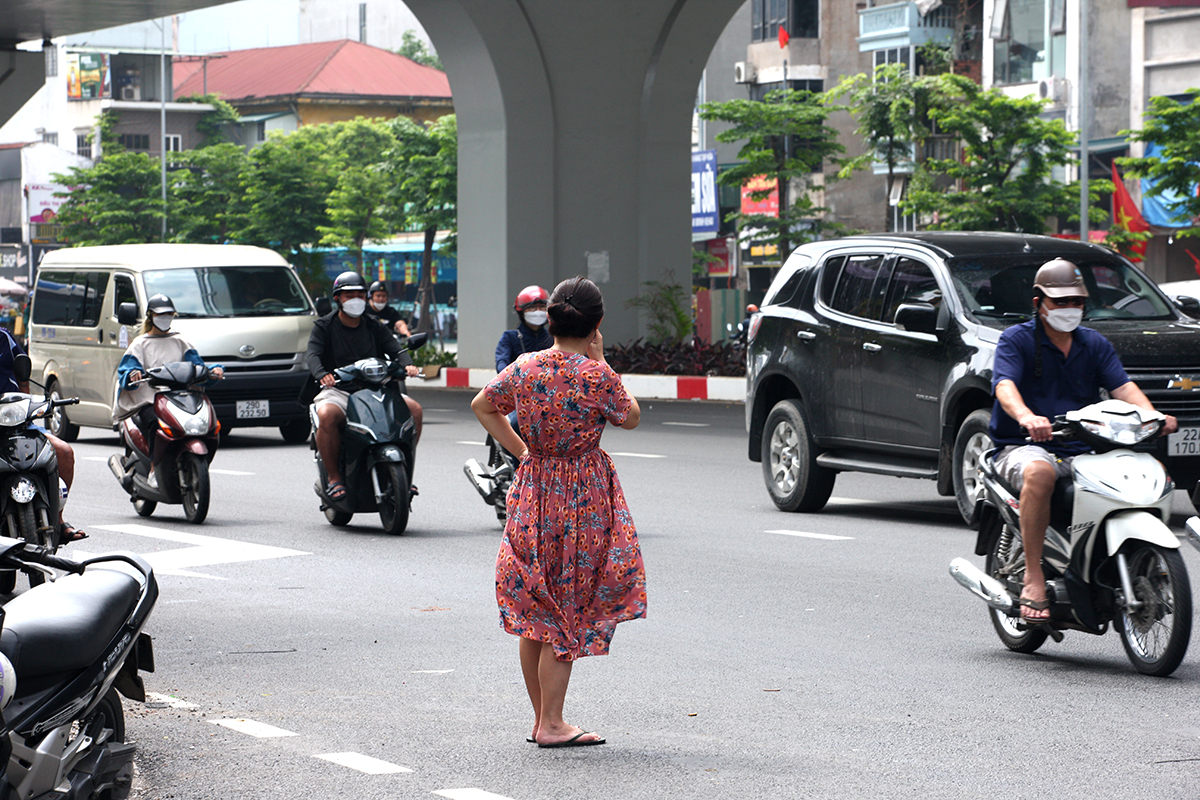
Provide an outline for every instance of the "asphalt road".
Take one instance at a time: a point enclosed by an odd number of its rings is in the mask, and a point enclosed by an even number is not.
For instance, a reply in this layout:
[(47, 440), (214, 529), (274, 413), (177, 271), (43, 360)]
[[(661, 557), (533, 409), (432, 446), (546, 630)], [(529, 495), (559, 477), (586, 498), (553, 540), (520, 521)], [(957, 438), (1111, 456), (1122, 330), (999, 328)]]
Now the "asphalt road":
[[(154, 703), (126, 703), (128, 737), (139, 745), (136, 798), (450, 798), (454, 800), (733, 798), (1195, 797), (1200, 777), (1200, 648), (1168, 679), (1143, 678), (1129, 666), (1117, 637), (1071, 633), (1032, 656), (1009, 653), (994, 635), (983, 606), (954, 583), (946, 571), (953, 556), (971, 556), (973, 537), (931, 483), (860, 475), (840, 475), (829, 507), (818, 515), (783, 515), (768, 501), (758, 466), (746, 459), (743, 408), (733, 404), (645, 401), (639, 429), (606, 431), (603, 445), (613, 456), (639, 531), (648, 571), (649, 618), (619, 626), (610, 656), (579, 661), (568, 693), (567, 719), (608, 737), (605, 747), (547, 751), (525, 743), (532, 719), (518, 669), (516, 640), (498, 628), (492, 566), (502, 529), (462, 475), (462, 461), (485, 454), (466, 392), (415, 390), (427, 413), (415, 478), (421, 489), (406, 536), (388, 538), (371, 516), (334, 529), (318, 511), (310, 450), (284, 444), (274, 430), (235, 432), (214, 460), (212, 511), (203, 526), (188, 525), (176, 506), (139, 519), (103, 462), (117, 445), (108, 432), (85, 429), (75, 447), (80, 466), (66, 517), (92, 534), (74, 553), (126, 549), (151, 556), (163, 591), (150, 622), (158, 671), (144, 677)], [(1179, 530), (1191, 504), (1177, 492), (1174, 527)], [(1185, 546), (1187, 566), (1200, 577), (1200, 554)]]

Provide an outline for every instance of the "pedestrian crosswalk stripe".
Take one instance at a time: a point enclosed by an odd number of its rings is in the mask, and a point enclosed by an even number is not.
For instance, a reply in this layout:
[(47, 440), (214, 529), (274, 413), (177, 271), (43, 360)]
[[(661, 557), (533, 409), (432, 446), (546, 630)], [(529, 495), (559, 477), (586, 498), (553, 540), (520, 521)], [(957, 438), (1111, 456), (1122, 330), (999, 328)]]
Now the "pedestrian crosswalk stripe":
[(348, 767), (364, 773), (373, 775), (412, 772), (412, 769), (353, 752), (321, 754), (313, 756), (333, 763)]
[(461, 788), (457, 789), (437, 790), (432, 793), (453, 800), (512, 800), (512, 799), (502, 795), (492, 793), (476, 788)]
[(781, 530), (766, 530), (765, 532), (769, 533), (816, 539), (831, 540), (849, 540), (855, 537), (842, 536), (810, 532), (805, 532), (790, 530)]

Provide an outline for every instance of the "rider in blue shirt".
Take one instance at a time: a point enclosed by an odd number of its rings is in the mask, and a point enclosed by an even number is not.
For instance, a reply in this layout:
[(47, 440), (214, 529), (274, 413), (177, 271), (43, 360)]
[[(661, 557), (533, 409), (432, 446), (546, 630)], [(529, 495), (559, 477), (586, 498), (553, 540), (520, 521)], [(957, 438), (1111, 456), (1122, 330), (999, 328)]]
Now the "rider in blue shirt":
[(540, 286), (530, 285), (521, 290), (514, 303), (520, 322), (516, 329), (505, 331), (500, 338), (495, 353), (496, 370), (498, 373), (518, 358), (521, 354), (547, 349), (554, 343), (547, 329), (547, 310), (548, 292)]

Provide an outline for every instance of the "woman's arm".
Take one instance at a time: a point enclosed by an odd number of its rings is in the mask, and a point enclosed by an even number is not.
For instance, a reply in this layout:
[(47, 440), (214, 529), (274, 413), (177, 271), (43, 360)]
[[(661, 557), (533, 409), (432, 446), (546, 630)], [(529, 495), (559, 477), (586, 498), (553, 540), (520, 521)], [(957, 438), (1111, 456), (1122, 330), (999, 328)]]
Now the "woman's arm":
[(519, 460), (523, 460), (528, 453), (528, 448), (513, 429), (506, 416), (499, 411), (487, 398), (484, 390), (480, 390), (471, 403), (471, 408), (486, 431), (506, 450), (511, 453), (516, 454)]

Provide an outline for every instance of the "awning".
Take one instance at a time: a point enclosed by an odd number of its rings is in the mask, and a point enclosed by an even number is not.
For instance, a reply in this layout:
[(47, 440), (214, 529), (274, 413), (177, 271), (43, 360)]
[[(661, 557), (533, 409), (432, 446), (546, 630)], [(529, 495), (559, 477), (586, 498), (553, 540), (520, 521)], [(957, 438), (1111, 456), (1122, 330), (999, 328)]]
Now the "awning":
[(286, 116), (292, 113), (284, 110), (279, 112), (249, 115), (244, 115), (240, 116), (240, 122), (247, 123), (245, 122), (255, 123)]
[[(1109, 137), (1089, 141), (1088, 146), (1088, 151), (1089, 155), (1105, 153), (1118, 152), (1125, 150), (1129, 147), (1129, 143), (1127, 139), (1123, 137)], [(1067, 149), (1072, 152), (1078, 153), (1080, 149), (1078, 145), (1075, 145)]]

